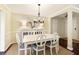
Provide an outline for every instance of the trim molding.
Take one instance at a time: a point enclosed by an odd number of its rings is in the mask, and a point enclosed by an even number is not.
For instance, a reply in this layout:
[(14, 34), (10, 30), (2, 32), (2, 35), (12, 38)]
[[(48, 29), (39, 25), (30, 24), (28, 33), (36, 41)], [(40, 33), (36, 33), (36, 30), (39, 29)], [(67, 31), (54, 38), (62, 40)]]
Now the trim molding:
[(12, 46), (13, 45), (17, 43), (13, 43), (9, 45), (9, 47), (5, 50), (5, 54)]
[(6, 53), (2, 51), (1, 50), (0, 55), (4, 55)]
[(13, 45), (17, 43), (13, 43), (11, 44), (10, 44), (8, 48), (4, 51), (0, 51), (0, 55), (5, 55), (5, 54), (12, 46)]

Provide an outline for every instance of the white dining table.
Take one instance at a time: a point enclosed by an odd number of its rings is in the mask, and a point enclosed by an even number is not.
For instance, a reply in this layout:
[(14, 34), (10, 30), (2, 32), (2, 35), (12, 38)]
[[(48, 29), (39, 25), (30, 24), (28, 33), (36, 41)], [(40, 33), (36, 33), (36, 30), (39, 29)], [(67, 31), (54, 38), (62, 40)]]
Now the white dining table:
[[(38, 41), (37, 38), (39, 35), (25, 35), (23, 39), (23, 43), (24, 42), (26, 46), (25, 47), (25, 54), (27, 54), (27, 50), (26, 52), (27, 48), (28, 43), (29, 44), (33, 44), (37, 42)], [(46, 37), (47, 38), (42, 40), (49, 41), (52, 39), (53, 41), (52, 37), (53, 38), (57, 39), (58, 42), (56, 46), (57, 51), (59, 51), (59, 36), (57, 34), (56, 36), (52, 34), (44, 34)]]

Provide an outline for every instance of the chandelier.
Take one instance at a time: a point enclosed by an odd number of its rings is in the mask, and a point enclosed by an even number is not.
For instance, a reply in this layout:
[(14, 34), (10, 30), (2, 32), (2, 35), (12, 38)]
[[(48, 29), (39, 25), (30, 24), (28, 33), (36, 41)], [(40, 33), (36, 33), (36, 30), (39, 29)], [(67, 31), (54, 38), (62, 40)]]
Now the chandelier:
[(37, 17), (38, 15), (37, 21), (34, 21), (34, 23), (44, 23), (44, 20), (41, 20), (44, 18), (40, 16), (40, 6), (42, 5), (38, 4), (37, 3), (38, 7), (38, 13)]
[(40, 4), (37, 4), (38, 8), (38, 13), (37, 18), (38, 19), (34, 20), (34, 24), (33, 28), (43, 28), (43, 26), (44, 22), (43, 17), (40, 16)]
[(34, 29), (37, 28), (35, 29), (42, 28), (43, 28), (44, 23), (44, 19), (46, 18), (40, 16), (40, 6), (42, 5), (38, 4), (37, 3), (38, 9), (37, 17), (36, 15), (34, 18), (30, 17), (26, 18), (29, 19), (33, 18), (31, 19), (33, 20), (27, 20), (26, 22), (25, 18), (23, 21), (23, 19), (19, 21), (22, 23), (22, 27), (25, 27), (23, 28), (27, 27), (29, 29), (30, 28)]
[(38, 4), (38, 17), (40, 17), (40, 4)]

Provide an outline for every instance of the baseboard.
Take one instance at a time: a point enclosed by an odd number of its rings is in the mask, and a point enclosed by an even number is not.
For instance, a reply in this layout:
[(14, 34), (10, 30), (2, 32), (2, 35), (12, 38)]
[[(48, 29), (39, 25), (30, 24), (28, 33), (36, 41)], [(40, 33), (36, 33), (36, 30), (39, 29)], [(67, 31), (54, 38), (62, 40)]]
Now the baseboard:
[(0, 51), (0, 55), (5, 55), (5, 54), (12, 46), (13, 45), (17, 43), (13, 43), (9, 45), (5, 51)]
[(13, 45), (17, 43), (13, 43), (8, 46), (8, 47), (4, 52), (6, 53), (12, 46)]
[(69, 48), (69, 50), (73, 51), (73, 48), (67, 47), (68, 50)]
[(5, 50), (3, 51), (6, 51), (10, 45), (15, 43), (17, 42), (11, 41), (5, 46)]

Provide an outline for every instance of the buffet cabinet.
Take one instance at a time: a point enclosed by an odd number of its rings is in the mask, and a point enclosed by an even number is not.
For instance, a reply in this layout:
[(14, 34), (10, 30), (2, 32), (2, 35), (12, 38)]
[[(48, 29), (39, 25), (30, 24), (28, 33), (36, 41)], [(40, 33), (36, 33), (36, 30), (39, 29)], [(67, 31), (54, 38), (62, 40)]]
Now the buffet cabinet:
[(73, 50), (74, 54), (79, 55), (79, 40), (77, 40), (73, 39)]
[(67, 38), (59, 38), (59, 45), (60, 45), (65, 48), (67, 48)]

